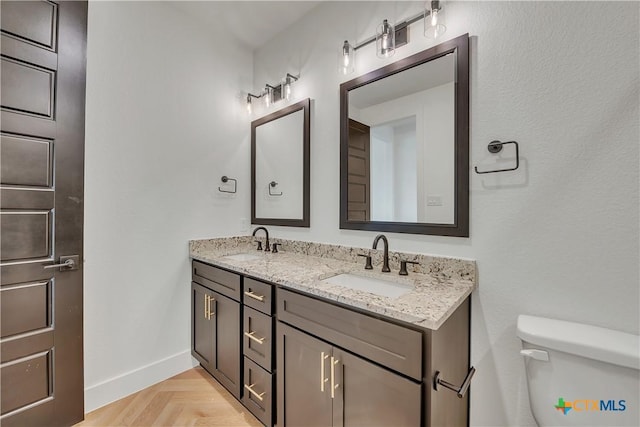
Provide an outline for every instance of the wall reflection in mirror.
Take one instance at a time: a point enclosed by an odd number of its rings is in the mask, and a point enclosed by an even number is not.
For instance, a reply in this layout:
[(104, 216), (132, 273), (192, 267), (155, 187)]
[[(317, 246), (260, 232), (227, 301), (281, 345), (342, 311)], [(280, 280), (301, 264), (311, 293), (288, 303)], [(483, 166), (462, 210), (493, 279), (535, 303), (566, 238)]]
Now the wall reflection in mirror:
[(459, 236), (468, 236), (468, 36), (464, 35), (342, 84), (341, 95), (341, 228)]
[(355, 205), (349, 211), (349, 220), (361, 220), (452, 224), (454, 220), (454, 122), (455, 113), (454, 55), (450, 54), (411, 69), (350, 91), (349, 96), (349, 117), (350, 121), (348, 170), (349, 174), (349, 203)]
[(252, 223), (257, 224), (301, 226), (309, 226), (309, 110), (310, 100), (307, 99), (252, 122)]

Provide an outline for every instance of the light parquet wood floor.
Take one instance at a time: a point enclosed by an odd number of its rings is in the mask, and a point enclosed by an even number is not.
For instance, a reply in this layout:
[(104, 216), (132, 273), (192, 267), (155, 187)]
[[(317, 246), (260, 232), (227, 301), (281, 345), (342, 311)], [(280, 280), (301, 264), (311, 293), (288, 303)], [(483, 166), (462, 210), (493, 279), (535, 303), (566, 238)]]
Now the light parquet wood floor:
[(85, 415), (85, 420), (74, 427), (104, 426), (207, 426), (230, 427), (262, 427), (261, 423), (227, 391), (201, 368), (197, 367), (98, 409)]

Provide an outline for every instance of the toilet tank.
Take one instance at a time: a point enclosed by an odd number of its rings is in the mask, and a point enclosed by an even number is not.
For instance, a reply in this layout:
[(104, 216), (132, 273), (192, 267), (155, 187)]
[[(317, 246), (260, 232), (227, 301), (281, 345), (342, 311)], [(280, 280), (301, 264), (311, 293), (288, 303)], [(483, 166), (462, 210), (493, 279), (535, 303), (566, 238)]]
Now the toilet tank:
[(517, 335), (522, 341), (530, 404), (533, 415), (539, 426), (640, 426), (640, 340), (638, 336), (618, 331), (582, 324), (532, 316), (520, 315), (517, 324)]

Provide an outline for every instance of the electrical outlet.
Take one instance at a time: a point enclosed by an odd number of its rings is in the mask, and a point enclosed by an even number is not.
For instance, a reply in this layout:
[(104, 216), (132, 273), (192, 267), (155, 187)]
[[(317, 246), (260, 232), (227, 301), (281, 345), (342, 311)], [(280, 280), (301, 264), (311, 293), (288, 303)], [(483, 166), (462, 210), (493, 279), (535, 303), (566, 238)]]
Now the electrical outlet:
[(427, 206), (441, 206), (443, 205), (441, 196), (427, 196)]

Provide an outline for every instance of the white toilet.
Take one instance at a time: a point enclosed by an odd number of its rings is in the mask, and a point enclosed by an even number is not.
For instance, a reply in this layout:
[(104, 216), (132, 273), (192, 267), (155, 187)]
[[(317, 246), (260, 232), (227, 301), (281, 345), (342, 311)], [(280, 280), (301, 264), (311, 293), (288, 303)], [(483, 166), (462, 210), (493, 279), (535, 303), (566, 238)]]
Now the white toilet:
[(534, 417), (539, 426), (640, 426), (640, 337), (618, 331), (576, 323), (524, 315), (519, 315), (517, 323), (517, 335), (522, 341), (528, 387), (530, 406)]

